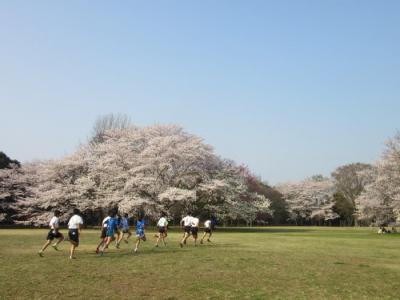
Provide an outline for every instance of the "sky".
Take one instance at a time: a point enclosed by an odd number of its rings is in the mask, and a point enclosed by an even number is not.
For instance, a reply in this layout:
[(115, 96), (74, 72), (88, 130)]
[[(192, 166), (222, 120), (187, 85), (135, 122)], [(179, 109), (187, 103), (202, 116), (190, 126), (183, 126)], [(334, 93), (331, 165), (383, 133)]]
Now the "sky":
[(400, 1), (353, 1), (347, 0), (303, 1), (221, 1), (0, 1), (0, 151), (23, 162), (39, 159), (56, 159), (75, 151), (80, 144), (86, 142), (98, 117), (110, 113), (128, 114), (137, 126), (170, 123), (181, 125), (189, 132), (202, 137), (206, 143), (212, 145), (218, 155), (248, 166), (257, 175), (270, 184), (302, 179), (317, 174), (328, 175), (338, 166), (354, 162), (374, 163), (382, 153), (385, 141), (400, 129)]

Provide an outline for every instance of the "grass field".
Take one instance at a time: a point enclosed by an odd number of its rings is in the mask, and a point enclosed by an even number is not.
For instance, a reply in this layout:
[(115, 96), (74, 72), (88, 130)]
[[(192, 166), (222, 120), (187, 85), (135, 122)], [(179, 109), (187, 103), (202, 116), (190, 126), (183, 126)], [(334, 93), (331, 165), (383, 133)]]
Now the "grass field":
[(190, 242), (188, 247), (181, 249), (178, 244), (181, 232), (170, 232), (168, 247), (154, 248), (153, 231), (146, 232), (149, 240), (143, 244), (138, 255), (131, 255), (132, 241), (118, 250), (113, 247), (102, 258), (93, 253), (100, 233), (94, 230), (87, 230), (83, 232), (76, 260), (70, 261), (68, 257), (69, 242), (62, 243), (60, 247), (63, 251), (46, 250), (44, 259), (37, 255), (48, 230), (0, 229), (0, 299), (48, 299), (52, 298), (99, 299), (221, 299), (225, 298), (250, 299), (400, 299), (400, 234), (377, 235), (373, 229), (359, 228), (274, 227), (250, 230), (216, 231), (213, 243), (194, 248)]

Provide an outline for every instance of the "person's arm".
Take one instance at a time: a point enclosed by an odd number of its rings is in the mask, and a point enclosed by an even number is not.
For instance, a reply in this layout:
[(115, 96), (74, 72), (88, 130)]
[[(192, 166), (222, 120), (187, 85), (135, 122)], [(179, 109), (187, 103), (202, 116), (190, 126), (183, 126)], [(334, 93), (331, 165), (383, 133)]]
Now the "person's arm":
[(57, 233), (58, 233), (59, 227), (59, 223), (58, 222), (53, 224), (54, 232)]
[(81, 230), (83, 223), (82, 217), (80, 221), (78, 224), (78, 228), (79, 236), (81, 234)]

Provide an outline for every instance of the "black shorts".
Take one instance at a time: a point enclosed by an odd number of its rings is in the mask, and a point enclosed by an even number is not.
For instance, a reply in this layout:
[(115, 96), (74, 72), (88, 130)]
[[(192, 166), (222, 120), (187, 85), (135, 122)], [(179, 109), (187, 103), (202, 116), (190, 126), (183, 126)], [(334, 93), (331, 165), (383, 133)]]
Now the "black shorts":
[(159, 228), (159, 233), (165, 233), (166, 231), (166, 227), (162, 226), (160, 227)]
[(56, 238), (58, 239), (62, 237), (62, 234), (58, 231), (54, 231), (56, 230), (52, 229), (48, 232), (47, 239), (48, 240), (54, 240)]
[(194, 237), (197, 237), (198, 233), (198, 227), (191, 227), (191, 232)]
[(206, 233), (211, 233), (212, 231), (212, 229), (210, 228), (205, 228), (204, 231)]
[(106, 237), (107, 229), (107, 227), (103, 227), (102, 229), (100, 238), (103, 239)]
[(185, 233), (189, 233), (190, 235), (191, 231), (191, 226), (184, 226), (184, 231)]
[(79, 244), (79, 234), (78, 229), (69, 229), (68, 236), (69, 236), (69, 240), (75, 243), (77, 247)]

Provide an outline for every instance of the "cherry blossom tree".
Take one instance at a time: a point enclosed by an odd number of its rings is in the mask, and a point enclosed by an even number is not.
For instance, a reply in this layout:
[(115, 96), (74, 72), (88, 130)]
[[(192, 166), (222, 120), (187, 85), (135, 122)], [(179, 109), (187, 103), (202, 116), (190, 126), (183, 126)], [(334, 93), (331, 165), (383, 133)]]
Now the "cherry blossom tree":
[(333, 211), (334, 202), (333, 201), (333, 195), (335, 191), (334, 183), (330, 178), (318, 177), (311, 178), (298, 182), (289, 182), (276, 186), (277, 190), (282, 193), (288, 205), (290, 215), (290, 219), (298, 224), (301, 224), (315, 221), (319, 222), (333, 220), (339, 216)]
[(364, 191), (360, 196), (356, 198), (356, 203), (359, 219), (369, 222), (378, 223), (400, 222), (400, 133), (398, 133), (386, 143), (386, 148), (381, 158), (376, 164), (376, 171), (366, 174), (372, 178), (371, 183), (366, 186)]
[(101, 142), (90, 142), (71, 155), (59, 160), (30, 164), (26, 169), (34, 180), (31, 190), (31, 195), (17, 202), (18, 214), (17, 221), (26, 224), (44, 225), (52, 211), (57, 207), (63, 214), (61, 220), (66, 220), (72, 208), (77, 207), (83, 212), (88, 223), (97, 223), (110, 207), (118, 207), (120, 211), (132, 214), (143, 210), (149, 218), (155, 218), (162, 212), (167, 212), (174, 219), (179, 219), (188, 209), (202, 216), (214, 215), (223, 220), (232, 220), (241, 221), (251, 224), (259, 211), (269, 211), (269, 201), (263, 196), (248, 190), (242, 170), (232, 162), (224, 160), (215, 155), (211, 146), (204, 143), (201, 138), (185, 132), (181, 127), (173, 125), (156, 125), (142, 128), (132, 126), (108, 129), (101, 132)]

